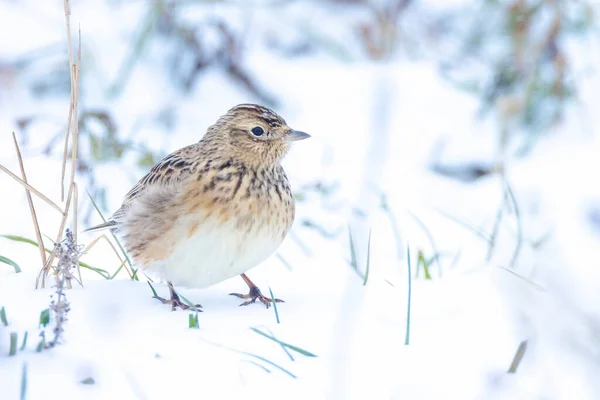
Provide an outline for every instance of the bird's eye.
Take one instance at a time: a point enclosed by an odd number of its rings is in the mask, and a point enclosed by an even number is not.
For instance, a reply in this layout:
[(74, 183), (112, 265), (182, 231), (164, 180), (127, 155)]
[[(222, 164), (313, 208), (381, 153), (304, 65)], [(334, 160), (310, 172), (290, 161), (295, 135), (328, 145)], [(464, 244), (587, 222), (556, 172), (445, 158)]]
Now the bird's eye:
[(256, 136), (260, 136), (264, 134), (264, 129), (258, 126), (256, 127), (255, 127), (250, 131)]

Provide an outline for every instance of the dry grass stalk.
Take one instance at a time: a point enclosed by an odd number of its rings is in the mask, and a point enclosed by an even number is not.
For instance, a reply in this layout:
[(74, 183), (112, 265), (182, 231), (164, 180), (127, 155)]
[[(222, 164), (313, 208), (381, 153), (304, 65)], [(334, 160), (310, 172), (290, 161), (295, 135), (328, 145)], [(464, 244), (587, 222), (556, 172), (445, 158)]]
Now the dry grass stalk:
[[(65, 213), (63, 217), (54, 243), (60, 243), (66, 224), (71, 202), (73, 196), (75, 197), (74, 212), (74, 220), (73, 224), (75, 230), (77, 227), (77, 203), (78, 199), (77, 186), (76, 182), (72, 182), (68, 192), (68, 194), (65, 205)], [(41, 287), (45, 288), (45, 279), (52, 267), (52, 264), (55, 258), (55, 254), (56, 246), (55, 246), (48, 260), (41, 270), (36, 281), (36, 288), (39, 287), (40, 279), (41, 277)], [(80, 271), (79, 273), (80, 282), (82, 283)], [(76, 264), (79, 271), (79, 263)], [(76, 242), (76, 234), (75, 236), (75, 244)], [(57, 272), (56, 268), (53, 269)]]
[[(45, 265), (46, 261), (45, 247), (42, 236), (40, 230), (36, 212), (33, 204), (32, 197), (30, 192), (26, 187), (26, 195), (35, 230), (38, 247), (41, 257), (42, 265)], [(27, 178), (22, 157), (15, 133), (12, 134), (15, 147), (23, 181), (27, 183)]]
[(100, 240), (104, 239), (108, 243), (119, 260), (120, 264), (116, 271), (118, 271), (124, 266), (130, 278), (134, 278), (132, 273), (127, 265), (127, 260), (123, 259), (120, 255), (117, 249), (114, 245), (106, 235), (107, 234), (103, 234), (96, 238), (81, 251), (81, 254), (84, 255), (96, 245)]
[[(78, 106), (80, 74), (81, 54), (81, 33), (79, 30), (78, 41), (78, 46), (77, 63), (74, 62), (71, 35), (70, 14), (71, 16), (70, 0), (64, 0), (64, 7), (68, 47), (71, 85), (71, 94), (65, 142), (68, 143), (68, 136), (72, 135), (71, 158), (71, 170), (69, 186), (69, 190), (62, 219), (55, 243), (59, 243), (63, 233), (69, 213), (71, 201), (73, 194), (75, 198), (73, 222), (74, 244), (77, 245), (77, 213), (78, 193), (75, 178), (78, 144)], [(41, 287), (45, 287), (45, 279), (50, 270), (55, 257), (56, 246), (48, 260), (40, 272), (36, 281), (36, 287), (39, 287), (41, 277)], [(66, 167), (67, 152), (65, 151), (63, 155), (63, 173), (61, 179), (61, 189), (64, 189), (64, 174)], [(81, 277), (79, 263), (77, 263), (80, 281)], [(64, 198), (64, 191), (61, 190), (61, 198)]]
[[(64, 8), (66, 23), (71, 85), (71, 94), (63, 160), (61, 187), (61, 202), (64, 201), (64, 183), (69, 135), (72, 135), (71, 162), (71, 170), (68, 194), (65, 205), (64, 210), (46, 196), (28, 184), (23, 161), (16, 137), (13, 133), (16, 151), (23, 179), (20, 178), (5, 167), (0, 164), (0, 169), (25, 187), (30, 210), (42, 259), (42, 268), (36, 280), (36, 288), (40, 287), (40, 277), (42, 289), (45, 285), (45, 279), (52, 267), (52, 263), (55, 258), (56, 245), (49, 258), (47, 259), (44, 251), (45, 247), (43, 241), (31, 195), (33, 193), (59, 212), (62, 216), (59, 230), (56, 237), (55, 244), (60, 243), (69, 215), (71, 201), (74, 197), (73, 218), (73, 234), (74, 246), (77, 246), (77, 215), (78, 191), (75, 176), (78, 148), (78, 105), (81, 56), (81, 34), (79, 30), (78, 43), (77, 63), (73, 59), (70, 19), (70, 0), (64, 0)], [(77, 264), (80, 284), (81, 282), (81, 274), (78, 261)], [(68, 286), (71, 280), (67, 280)], [(57, 274), (57, 269), (53, 268)]]
[(65, 187), (64, 180), (66, 172), (66, 165), (68, 148), (69, 138), (69, 133), (71, 130), (71, 123), (73, 116), (73, 108), (69, 106), (69, 112), (67, 128), (67, 133), (65, 136), (62, 165), (61, 176), (61, 202), (65, 201), (64, 200)]
[(48, 204), (62, 215), (64, 215), (63, 210), (55, 203), (36, 189), (20, 178), (4, 166), (0, 164), (0, 169), (19, 183), (23, 186), (28, 190), (33, 193)]
[[(61, 175), (61, 201), (64, 201), (64, 190), (65, 188), (64, 181), (66, 173), (66, 165), (68, 149), (69, 137), (71, 130), (73, 118), (76, 122), (78, 119), (77, 113), (78, 85), (72, 84), (75, 82), (79, 83), (78, 74), (78, 67), (80, 63), (81, 55), (81, 36), (79, 31), (79, 40), (78, 61), (77, 65), (74, 64), (72, 50), (70, 18), (71, 13), (70, 8), (70, 0), (65, 0), (64, 3), (66, 23), (68, 49), (70, 70), (71, 88), (71, 105), (70, 103), (67, 125), (67, 129), (64, 142), (63, 157)], [(72, 167), (76, 156), (77, 145), (75, 132), (74, 132), (72, 156)], [(71, 183), (73, 180), (75, 168), (72, 168), (71, 175)], [(76, 123), (74, 129), (78, 130), (78, 123)]]

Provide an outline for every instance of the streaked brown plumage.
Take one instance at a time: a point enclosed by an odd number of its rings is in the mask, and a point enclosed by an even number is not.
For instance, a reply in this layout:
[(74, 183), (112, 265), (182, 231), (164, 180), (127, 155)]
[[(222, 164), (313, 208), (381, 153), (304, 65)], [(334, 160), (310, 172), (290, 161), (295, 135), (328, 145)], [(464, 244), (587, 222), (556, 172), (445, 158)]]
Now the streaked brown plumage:
[(171, 299), (162, 302), (186, 308), (179, 300), (171, 284), (196, 287), (205, 287), (241, 273), (250, 290), (248, 295), (235, 295), (248, 300), (243, 305), (259, 300), (268, 306), (270, 299), (264, 297), (244, 273), (271, 255), (284, 239), (294, 219), (294, 201), (289, 183), (280, 161), (289, 149), (292, 141), (304, 139), (310, 135), (290, 129), (282, 118), (267, 108), (251, 104), (241, 104), (231, 109), (209, 128), (201, 141), (176, 151), (163, 159), (127, 193), (120, 209), (106, 223), (88, 230), (109, 228), (122, 236), (126, 249), (138, 266), (158, 273), (170, 283)]

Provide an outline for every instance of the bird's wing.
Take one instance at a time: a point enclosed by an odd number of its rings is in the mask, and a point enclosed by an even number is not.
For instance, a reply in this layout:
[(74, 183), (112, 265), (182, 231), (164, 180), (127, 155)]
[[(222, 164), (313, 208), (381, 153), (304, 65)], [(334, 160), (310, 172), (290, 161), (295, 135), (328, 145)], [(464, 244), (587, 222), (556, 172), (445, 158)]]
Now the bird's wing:
[(194, 171), (198, 163), (197, 155), (199, 151), (200, 142), (175, 151), (167, 156), (159, 162), (126, 194), (121, 207), (104, 223), (84, 230), (84, 232), (91, 231), (97, 231), (107, 229), (115, 229), (121, 223), (133, 201), (150, 188), (155, 186), (166, 187), (175, 187), (187, 179)]

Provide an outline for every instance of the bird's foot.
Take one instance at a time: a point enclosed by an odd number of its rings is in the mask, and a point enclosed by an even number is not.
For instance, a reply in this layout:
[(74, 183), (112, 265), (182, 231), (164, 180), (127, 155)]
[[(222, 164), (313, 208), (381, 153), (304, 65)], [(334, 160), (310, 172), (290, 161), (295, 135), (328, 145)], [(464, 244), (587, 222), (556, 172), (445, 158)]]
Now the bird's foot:
[(230, 295), (235, 296), (242, 299), (248, 300), (240, 304), (240, 306), (245, 306), (254, 303), (258, 300), (266, 306), (266, 308), (269, 308), (272, 302), (282, 303), (285, 301), (277, 298), (273, 299), (268, 297), (265, 297), (257, 286), (250, 287), (249, 294), (230, 293)]
[(175, 311), (178, 307), (183, 310), (195, 309), (195, 311), (201, 312), (203, 311), (199, 309), (203, 307), (199, 304), (195, 304), (193, 307), (181, 301), (180, 297), (175, 291), (171, 283), (168, 283), (170, 294), (170, 299), (166, 299), (158, 296), (153, 297), (158, 300), (164, 304), (170, 304), (172, 308), (172, 311)]
[[(177, 297), (169, 299), (166, 299), (161, 297), (155, 296), (154, 298), (160, 301), (161, 303), (166, 304), (170, 304), (172, 307), (172, 311), (174, 311), (178, 308), (179, 308), (183, 310), (188, 310), (193, 308), (183, 302)], [(202, 307), (200, 304), (195, 304), (194, 306), (198, 312), (202, 312), (203, 311), (199, 309)]]

